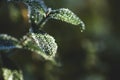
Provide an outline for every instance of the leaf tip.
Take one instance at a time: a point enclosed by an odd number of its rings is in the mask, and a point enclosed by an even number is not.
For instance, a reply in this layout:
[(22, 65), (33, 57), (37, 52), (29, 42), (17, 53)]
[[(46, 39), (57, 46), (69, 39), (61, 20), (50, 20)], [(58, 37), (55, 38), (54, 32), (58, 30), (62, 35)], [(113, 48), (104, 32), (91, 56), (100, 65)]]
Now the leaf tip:
[(81, 21), (80, 24), (80, 29), (82, 33), (85, 29), (85, 25), (83, 21)]

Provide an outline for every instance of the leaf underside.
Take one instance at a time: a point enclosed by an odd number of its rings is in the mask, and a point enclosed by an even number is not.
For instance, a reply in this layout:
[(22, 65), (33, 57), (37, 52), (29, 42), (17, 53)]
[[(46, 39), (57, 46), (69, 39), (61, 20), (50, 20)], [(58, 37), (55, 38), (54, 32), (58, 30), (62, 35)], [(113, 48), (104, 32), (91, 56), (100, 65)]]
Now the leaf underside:
[(16, 48), (20, 48), (19, 44), (18, 46), (19, 41), (15, 38), (5, 34), (0, 34), (0, 50), (8, 50)]

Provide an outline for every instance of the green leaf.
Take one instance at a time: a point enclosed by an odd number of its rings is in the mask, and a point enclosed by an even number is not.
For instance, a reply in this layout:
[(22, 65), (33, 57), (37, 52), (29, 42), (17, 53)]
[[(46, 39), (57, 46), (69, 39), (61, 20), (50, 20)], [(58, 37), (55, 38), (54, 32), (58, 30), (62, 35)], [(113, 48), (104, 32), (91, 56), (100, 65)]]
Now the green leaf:
[(20, 42), (15, 38), (5, 34), (0, 34), (0, 50), (8, 50), (16, 48), (21, 48), (21, 47), (18, 43)]
[(68, 9), (64, 8), (59, 8), (61, 9), (52, 10), (50, 14), (49, 15), (50, 17), (54, 19), (63, 21), (69, 23), (73, 24), (74, 25), (81, 25), (80, 29), (81, 27), (81, 30), (85, 30), (85, 23), (84, 25), (83, 21), (81, 21), (79, 17), (76, 16), (73, 12)]
[(21, 41), (21, 42), (23, 46), (23, 48), (24, 48), (37, 53), (43, 57), (43, 58), (48, 59), (53, 58), (55, 56), (57, 49), (57, 44), (55, 43), (55, 39), (53, 37), (46, 33), (27, 33), (29, 34), (25, 35)]
[(12, 2), (10, 1), (15, 2), (21, 2), (25, 4), (28, 8), (28, 13), (29, 21), (33, 27), (33, 25), (38, 25), (44, 18), (46, 15), (47, 10), (47, 6), (44, 4), (43, 0), (8, 0), (9, 3), (9, 1)]
[(43, 2), (44, 1), (35, 0), (29, 1), (31, 0), (24, 0), (23, 3), (24, 1), (26, 5), (27, 3), (28, 8), (28, 12), (30, 13), (28, 13), (30, 20), (30, 21), (32, 25), (33, 27), (33, 25), (37, 25), (43, 20), (46, 15), (47, 8)]
[(21, 68), (19, 67), (19, 63), (17, 64), (12, 60), (11, 60), (9, 56), (5, 54), (0, 54), (1, 60), (2, 64), (1, 62), (1, 66), (0, 69), (2, 70), (1, 73), (2, 71), (2, 76), (4, 79), (5, 80), (23, 80), (23, 77)]
[(2, 68), (3, 76), (4, 80), (23, 80), (23, 78), (22, 71), (18, 70), (14, 70), (6, 68)]

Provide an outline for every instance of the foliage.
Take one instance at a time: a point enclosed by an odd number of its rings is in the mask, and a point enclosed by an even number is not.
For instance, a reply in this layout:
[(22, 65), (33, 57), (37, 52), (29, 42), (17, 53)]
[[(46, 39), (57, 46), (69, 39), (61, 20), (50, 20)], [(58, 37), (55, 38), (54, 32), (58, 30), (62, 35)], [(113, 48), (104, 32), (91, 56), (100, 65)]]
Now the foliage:
[(13, 70), (5, 68), (2, 68), (4, 80), (17, 80), (15, 79), (19, 80), (23, 80), (23, 76), (21, 72), (22, 71), (17, 70)]
[[(18, 39), (10, 35), (4, 34), (0, 34), (0, 48), (1, 52), (4, 52), (9, 53), (11, 50), (16, 49), (25, 49), (35, 53), (41, 56), (43, 59), (53, 61), (51, 62), (55, 62), (54, 58), (56, 54), (57, 50), (57, 43), (56, 43), (54, 38), (48, 34), (46, 32), (42, 31), (42, 28), (46, 22), (50, 19), (54, 19), (63, 21), (69, 23), (73, 24), (74, 25), (80, 25), (81, 31), (85, 30), (85, 26), (83, 22), (71, 11), (68, 9), (62, 8), (54, 10), (50, 9), (52, 8), (47, 8), (43, 1), (41, 0), (8, 0), (7, 3), (23, 3), (27, 6), (28, 10), (28, 14), (30, 25), (29, 32), (25, 34), (22, 38)], [(4, 62), (3, 58), (1, 58), (3, 54), (4, 53), (0, 53), (1, 57), (0, 58), (0, 65), (2, 73), (4, 80), (23, 80), (23, 78), (22, 71), (18, 69), (14, 69), (8, 68), (8, 66), (4, 66), (5, 63)], [(8, 58), (11, 56), (7, 56)], [(4, 56), (6, 56), (5, 54)], [(18, 66), (16, 67), (18, 68)]]

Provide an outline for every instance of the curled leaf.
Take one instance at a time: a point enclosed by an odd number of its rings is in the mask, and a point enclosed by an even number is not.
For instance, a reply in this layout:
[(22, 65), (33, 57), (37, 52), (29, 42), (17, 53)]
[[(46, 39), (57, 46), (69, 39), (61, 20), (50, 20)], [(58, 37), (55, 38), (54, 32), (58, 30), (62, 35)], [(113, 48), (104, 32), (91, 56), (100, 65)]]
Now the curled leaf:
[(8, 50), (16, 48), (21, 48), (21, 46), (17, 43), (19, 43), (17, 39), (8, 35), (4, 34), (0, 34), (0, 50), (6, 50), (7, 49)]
[(81, 30), (85, 30), (85, 23), (84, 25), (83, 21), (81, 21), (79, 17), (76, 16), (73, 12), (68, 9), (64, 8), (59, 8), (61, 9), (52, 10), (50, 14), (49, 15), (50, 17), (54, 19), (63, 21), (69, 23), (73, 24), (74, 25), (81, 25)]
[(46, 59), (51, 59), (49, 58), (54, 57), (57, 50), (57, 44), (55, 43), (55, 39), (53, 37), (46, 33), (38, 33), (40, 34), (36, 33), (29, 33), (25, 36), (24, 36), (21, 42), (22, 42), (23, 48), (30, 50), (39, 54)]
[(81, 20), (78, 18), (80, 17), (78, 17), (71, 11), (69, 9), (61, 8), (62, 9), (52, 10), (56, 13), (52, 14), (49, 15), (54, 19), (55, 19), (67, 22), (68, 23), (70, 23), (76, 25), (80, 24)]

